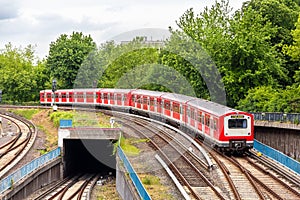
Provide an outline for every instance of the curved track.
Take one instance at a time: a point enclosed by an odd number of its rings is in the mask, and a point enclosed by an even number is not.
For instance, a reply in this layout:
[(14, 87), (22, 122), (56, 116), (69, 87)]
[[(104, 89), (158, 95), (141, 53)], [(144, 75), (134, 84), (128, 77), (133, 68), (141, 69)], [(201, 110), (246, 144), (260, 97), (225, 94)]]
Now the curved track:
[(30, 149), (32, 146), (35, 140), (37, 132), (36, 131), (36, 127), (29, 121), (25, 119), (11, 113), (8, 113), (0, 112), (0, 116), (5, 119), (11, 121), (17, 128), (17, 133), (15, 133), (15, 136), (11, 138), (11, 140), (7, 142), (0, 147), (0, 178), (1, 178), (14, 166), (23, 158)]

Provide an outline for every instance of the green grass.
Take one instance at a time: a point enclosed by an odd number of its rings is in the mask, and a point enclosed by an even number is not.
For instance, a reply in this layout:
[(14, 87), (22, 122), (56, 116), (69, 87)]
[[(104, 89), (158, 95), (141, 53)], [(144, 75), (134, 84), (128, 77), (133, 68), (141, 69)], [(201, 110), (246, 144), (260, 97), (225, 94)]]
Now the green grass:
[(59, 123), (61, 119), (71, 119), (74, 127), (94, 127), (105, 128), (110, 127), (109, 118), (109, 117), (103, 114), (85, 112), (77, 111), (58, 111), (50, 113), (50, 117), (51, 121), (53, 122), (55, 127), (59, 127)]
[(161, 184), (159, 177), (154, 176), (150, 174), (139, 174), (139, 176), (145, 188), (151, 197), (152, 199), (161, 200), (171, 200), (175, 199), (166, 191), (168, 191), (168, 187)]
[(19, 109), (15, 110), (12, 110), (10, 111), (25, 118), (29, 120), (31, 120), (33, 116), (34, 115), (38, 113), (39, 112), (41, 111), (38, 109)]
[(145, 185), (161, 185), (160, 183), (160, 179), (157, 177), (150, 175), (146, 175), (146, 176), (142, 178), (142, 183)]
[(57, 112), (53, 112), (50, 114), (50, 118), (53, 123), (55, 127), (59, 127), (60, 120), (63, 119), (73, 119), (74, 115), (74, 113), (73, 112), (65, 111), (55, 111)]
[(122, 136), (119, 141), (114, 144), (114, 150), (113, 154), (115, 154), (117, 148), (120, 142), (120, 145), (125, 154), (129, 156), (135, 156), (139, 155), (140, 151), (140, 149), (133, 145), (135, 144), (143, 142), (147, 142), (150, 140), (146, 139), (145, 139), (127, 138), (129, 139), (125, 138)]

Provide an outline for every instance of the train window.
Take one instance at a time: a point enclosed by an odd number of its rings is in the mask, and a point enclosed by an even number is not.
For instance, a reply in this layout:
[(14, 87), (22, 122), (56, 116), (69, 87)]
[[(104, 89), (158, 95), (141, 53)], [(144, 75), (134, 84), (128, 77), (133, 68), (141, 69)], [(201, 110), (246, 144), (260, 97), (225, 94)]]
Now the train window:
[(152, 98), (150, 98), (150, 106), (154, 106), (154, 99)]
[(181, 106), (180, 104), (180, 114), (183, 114), (182, 104)]
[(147, 97), (144, 97), (143, 99), (143, 103), (144, 105), (148, 104), (148, 100)]
[(205, 116), (205, 125), (209, 127), (210, 123), (210, 119), (209, 116)]
[(180, 112), (179, 105), (177, 104), (173, 104), (173, 111), (177, 113), (179, 113)]
[(194, 119), (195, 119), (195, 113), (193, 109), (191, 111), (191, 118)]
[(164, 103), (164, 108), (168, 110), (170, 110), (170, 103), (166, 103), (168, 102)]
[(136, 99), (136, 101), (137, 103), (141, 103), (140, 95), (139, 97), (137, 94)]
[(247, 120), (245, 119), (229, 119), (228, 122), (228, 128), (247, 128)]
[(200, 111), (197, 116), (197, 121), (200, 123), (202, 123), (202, 113)]
[(217, 130), (217, 120), (215, 118), (213, 121), (213, 129)]
[(106, 100), (107, 98), (107, 94), (102, 94), (103, 99), (102, 97), (102, 99)]

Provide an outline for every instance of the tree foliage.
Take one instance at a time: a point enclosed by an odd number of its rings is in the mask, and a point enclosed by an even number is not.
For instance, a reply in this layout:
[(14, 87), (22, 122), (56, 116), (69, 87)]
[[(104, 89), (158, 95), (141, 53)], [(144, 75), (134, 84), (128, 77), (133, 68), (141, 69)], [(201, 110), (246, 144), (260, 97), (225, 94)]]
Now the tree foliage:
[(185, 12), (183, 16), (179, 20), (178, 24), (181, 30), (200, 44), (208, 53), (216, 64), (222, 76), (228, 97), (227, 101), (230, 106), (235, 106), (241, 98), (244, 98), (249, 89), (263, 85), (279, 86), (280, 82), (284, 82), (287, 78), (285, 69), (281, 67), (282, 61), (276, 50), (271, 44), (271, 39), (276, 30), (261, 14), (253, 9), (249, 6), (242, 11), (238, 11), (232, 16), (230, 13), (232, 9), (228, 6), (228, 1), (217, 2), (209, 10), (208, 8), (196, 15), (192, 9)]
[(296, 113), (300, 113), (300, 87), (289, 87), (285, 90), (281, 89), (275, 89), (269, 86), (262, 86), (249, 90), (248, 94), (245, 99), (239, 101), (239, 105), (238, 108), (247, 111), (257, 112), (261, 111), (266, 112), (275, 112)]
[(73, 88), (74, 82), (77, 76), (77, 73), (83, 62), (85, 60), (89, 53), (96, 49), (96, 45), (91, 36), (86, 36), (82, 34), (84, 33), (78, 32), (74, 32), (69, 36), (63, 33), (55, 42), (51, 42), (50, 46), (49, 55), (47, 59), (47, 67), (50, 72), (51, 78), (57, 78), (60, 88)]
[(46, 81), (46, 78), (44, 74), (45, 70), (45, 66), (43, 62), (39, 62), (36, 66), (33, 64), (34, 58), (34, 46), (29, 45), (23, 49), (14, 47), (9, 42), (5, 47), (0, 54), (0, 88), (3, 94), (3, 101), (13, 102), (36, 101), (39, 99), (39, 91), (43, 88)]

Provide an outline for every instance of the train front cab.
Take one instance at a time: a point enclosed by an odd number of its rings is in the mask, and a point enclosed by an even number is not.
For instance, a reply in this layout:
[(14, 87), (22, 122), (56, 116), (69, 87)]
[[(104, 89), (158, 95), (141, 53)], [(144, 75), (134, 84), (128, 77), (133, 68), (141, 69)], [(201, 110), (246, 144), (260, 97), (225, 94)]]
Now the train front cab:
[(220, 146), (222, 146), (231, 151), (239, 151), (243, 152), (253, 147), (254, 133), (254, 120), (252, 115), (248, 113), (242, 112), (232, 112), (234, 113), (229, 113), (225, 115), (220, 118), (220, 121), (224, 123), (223, 126), (224, 127), (223, 131), (220, 135), (219, 141), (220, 141), (219, 147)]

